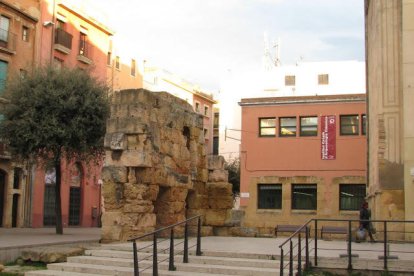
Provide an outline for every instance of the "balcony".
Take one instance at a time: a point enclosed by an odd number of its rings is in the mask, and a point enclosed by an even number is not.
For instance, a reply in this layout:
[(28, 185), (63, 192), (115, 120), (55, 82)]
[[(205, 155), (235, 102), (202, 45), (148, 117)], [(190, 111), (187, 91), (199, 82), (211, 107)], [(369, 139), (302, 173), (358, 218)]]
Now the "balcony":
[(93, 48), (91, 44), (84, 40), (80, 40), (78, 56), (77, 55), (77, 60), (82, 62), (86, 64), (92, 64), (92, 58), (91, 60), (92, 52)]
[(16, 34), (13, 33), (8, 30), (2, 29), (0, 29), (0, 51), (10, 54), (15, 54), (16, 52)]
[(73, 36), (62, 29), (58, 28), (55, 31), (55, 42), (54, 49), (55, 49), (65, 54), (69, 54), (72, 48), (72, 40)]

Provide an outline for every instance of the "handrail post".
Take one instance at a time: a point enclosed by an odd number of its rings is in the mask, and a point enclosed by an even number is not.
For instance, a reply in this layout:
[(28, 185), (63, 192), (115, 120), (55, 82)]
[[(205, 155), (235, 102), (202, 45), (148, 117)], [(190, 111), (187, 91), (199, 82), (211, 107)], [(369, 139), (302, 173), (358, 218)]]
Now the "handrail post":
[(138, 258), (138, 256), (136, 240), (134, 240), (133, 243), (133, 249), (134, 265), (134, 276), (139, 276)]
[(309, 234), (310, 228), (309, 230), (307, 225), (305, 228), (306, 231), (305, 238), (306, 245), (305, 243), (305, 268), (307, 271), (310, 267), (309, 260), (309, 244), (308, 246), (309, 238)]
[(284, 264), (283, 265), (284, 261), (284, 251), (282, 246), (280, 249), (281, 250), (280, 253), (280, 276), (283, 276)]
[(349, 220), (348, 223), (348, 246), (347, 250), (348, 256), (348, 270), (352, 270), (352, 250), (351, 246), (352, 236), (352, 227), (351, 220)]
[(186, 221), (184, 231), (184, 248), (183, 263), (188, 263), (188, 225)]
[(202, 255), (201, 248), (201, 218), (199, 215), (198, 219), (197, 232), (197, 243), (196, 252), (196, 256), (200, 256)]
[(169, 271), (175, 271), (176, 269), (176, 267), (174, 265), (174, 227), (172, 227), (170, 233), (170, 242), (169, 259)]
[(387, 270), (387, 260), (388, 262), (387, 258), (388, 256), (387, 243), (387, 221), (384, 221), (384, 270)]
[(314, 234), (315, 232), (314, 237), (314, 264), (315, 266), (319, 265), (317, 263), (317, 247), (318, 249), (317, 242), (318, 238), (318, 234), (317, 230), (318, 232), (317, 226), (318, 228), (318, 222), (316, 218), (315, 220), (315, 225), (314, 229), (315, 227)]
[(302, 249), (301, 244), (301, 235), (299, 231), (298, 238), (298, 275), (301, 276), (302, 274), (302, 270), (301, 253)]
[(293, 255), (293, 243), (291, 238), (290, 240), (290, 254), (289, 259), (290, 257), (289, 266), (289, 276), (293, 276), (293, 260), (294, 262), (293, 258), (294, 260)]
[(158, 254), (157, 247), (157, 232), (155, 232), (153, 236), (153, 276), (158, 276), (158, 267), (157, 252)]

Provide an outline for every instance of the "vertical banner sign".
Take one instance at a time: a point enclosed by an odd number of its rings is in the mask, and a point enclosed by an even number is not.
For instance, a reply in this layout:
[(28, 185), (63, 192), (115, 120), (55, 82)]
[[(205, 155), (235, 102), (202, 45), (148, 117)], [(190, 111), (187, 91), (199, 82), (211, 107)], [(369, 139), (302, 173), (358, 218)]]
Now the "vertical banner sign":
[(336, 118), (333, 114), (328, 116), (321, 116), (321, 156), (322, 160), (335, 160), (336, 156)]

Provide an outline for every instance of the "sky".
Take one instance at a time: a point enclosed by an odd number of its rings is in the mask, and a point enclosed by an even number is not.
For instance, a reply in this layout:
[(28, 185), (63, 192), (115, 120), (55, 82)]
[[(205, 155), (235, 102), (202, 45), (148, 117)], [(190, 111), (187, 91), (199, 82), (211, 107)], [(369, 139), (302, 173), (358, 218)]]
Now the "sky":
[(268, 37), (271, 54), (275, 55), (273, 41), (280, 41), (280, 59), (282, 65), (290, 65), (300, 60), (311, 61), (364, 60), (364, 0), (359, 0), (88, 0), (93, 7), (91, 11), (92, 15), (115, 31), (117, 47), (125, 54), (136, 57), (139, 62), (146, 60), (148, 64), (161, 67), (213, 92), (219, 89), (221, 79), (228, 72), (239, 72), (262, 69), (264, 46), (264, 33)]

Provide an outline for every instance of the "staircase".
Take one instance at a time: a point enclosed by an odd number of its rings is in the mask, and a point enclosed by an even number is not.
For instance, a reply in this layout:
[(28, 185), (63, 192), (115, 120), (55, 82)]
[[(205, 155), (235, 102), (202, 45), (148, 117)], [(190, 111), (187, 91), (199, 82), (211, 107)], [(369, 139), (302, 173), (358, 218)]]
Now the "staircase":
[[(279, 262), (273, 255), (236, 252), (204, 251), (202, 256), (195, 256), (194, 252), (190, 252), (189, 263), (183, 263), (183, 255), (176, 255), (174, 261), (176, 271), (168, 271), (168, 254), (158, 254), (158, 275), (190, 275), (194, 276), (201, 275), (252, 275), (269, 276), (279, 275)], [(67, 263), (54, 263), (47, 266), (49, 270), (32, 271), (25, 274), (30, 276), (63, 275), (69, 276), (108, 275), (133, 275), (133, 256), (131, 243), (127, 244), (104, 244), (98, 247), (87, 250), (84, 256), (67, 257)], [(152, 275), (152, 257), (150, 253), (146, 252), (139, 252), (139, 259), (144, 260), (139, 263), (141, 270), (147, 267), (149, 268), (139, 274), (142, 275)]]

